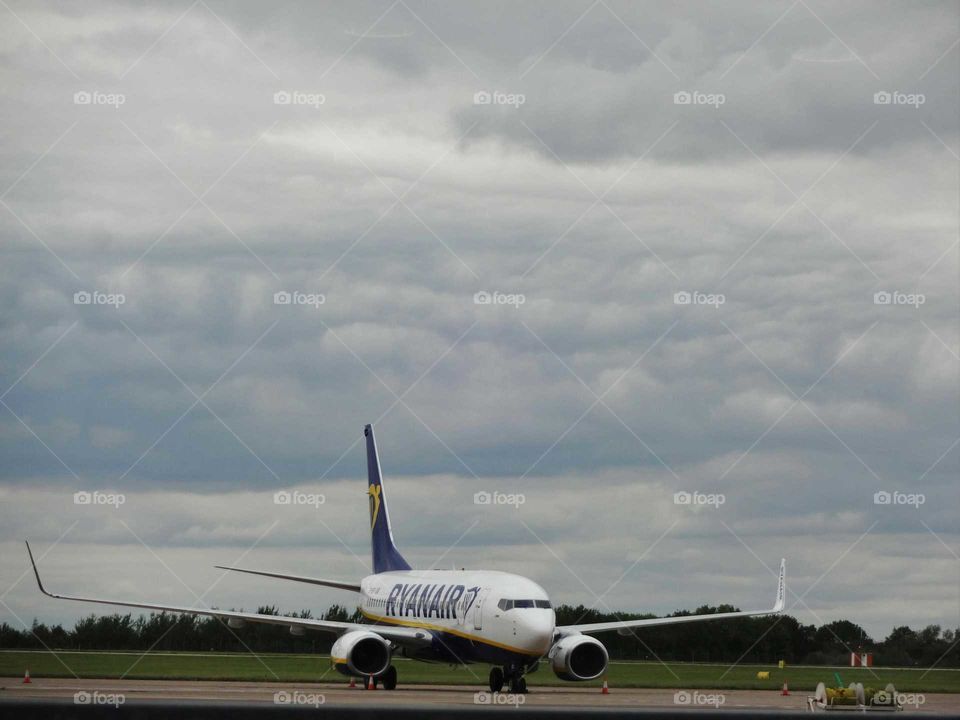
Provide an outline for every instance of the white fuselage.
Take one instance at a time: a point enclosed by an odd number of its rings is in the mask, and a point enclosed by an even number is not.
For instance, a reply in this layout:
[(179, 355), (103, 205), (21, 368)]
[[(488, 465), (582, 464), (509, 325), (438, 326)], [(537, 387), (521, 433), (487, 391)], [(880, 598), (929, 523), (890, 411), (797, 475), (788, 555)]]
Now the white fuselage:
[(436, 658), (465, 662), (515, 662), (521, 664), (534, 661), (549, 650), (555, 630), (555, 615), (545, 591), (538, 584), (521, 576), (495, 571), (411, 571), (385, 572), (365, 577), (361, 582), (360, 608), (365, 617), (373, 622), (426, 629), (436, 638), (433, 649)]

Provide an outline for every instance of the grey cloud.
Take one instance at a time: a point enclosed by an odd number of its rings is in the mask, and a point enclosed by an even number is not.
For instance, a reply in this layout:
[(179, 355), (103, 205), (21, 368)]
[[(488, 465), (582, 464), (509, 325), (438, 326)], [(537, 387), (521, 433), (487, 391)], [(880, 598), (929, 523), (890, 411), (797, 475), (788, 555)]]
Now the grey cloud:
[[(3, 140), (0, 279), (3, 399), (4, 579), (19, 576), (22, 535), (52, 543), (75, 518), (81, 522), (49, 561), (67, 586), (94, 588), (71, 559), (95, 556), (110, 569), (110, 592), (135, 592), (144, 557), (120, 516), (199, 590), (214, 579), (207, 566), (247, 547), (278, 518), (256, 555), (261, 564), (352, 577), (364, 569), (313, 516), (274, 515), (262, 500), (283, 487), (313, 487), (332, 498), (319, 515), (363, 561), (367, 557), (360, 428), (374, 419), (405, 551), (425, 565), (441, 555), (474, 520), (481, 521), (444, 561), (493, 565), (537, 576), (560, 601), (590, 602), (591, 596), (524, 526), (524, 522), (594, 588), (612, 583), (675, 518), (678, 531), (608, 598), (613, 607), (662, 611), (714, 600), (750, 605), (770, 581), (719, 519), (775, 560), (786, 554), (804, 588), (876, 520), (855, 564), (808, 599), (817, 613), (861, 620), (879, 633), (899, 622), (947, 624), (953, 611), (937, 542), (920, 521), (955, 543), (957, 439), (956, 48), (920, 80), (957, 35), (955, 4), (810, 6), (843, 42), (800, 5), (737, 61), (789, 5), (647, 8), (608, 3), (643, 43), (601, 5), (560, 38), (588, 4), (449, 6), (399, 3), (364, 40), (359, 38), (388, 4), (294, 5), (269, 13), (262, 4), (221, 5), (197, 6), (120, 78), (188, 6), (161, 3), (148, 13), (117, 3), (84, 10), (11, 5), (79, 77), (78, 81), (18, 23), (4, 25), (3, 73), (12, 80)], [(75, 514), (73, 491), (110, 488), (130, 496), (119, 516)], [(232, 579), (223, 598), (250, 607), (267, 599), (300, 608), (296, 592)], [(863, 569), (894, 553), (884, 581), (911, 580), (884, 604), (862, 595)], [(481, 488), (527, 494), (520, 511), (478, 513), (471, 496)], [(724, 492), (729, 500), (718, 514), (673, 505), (674, 491)], [(720, 109), (673, 105), (680, 88), (727, 94)], [(925, 92), (921, 108), (874, 105), (879, 89)], [(873, 505), (877, 490), (926, 493), (919, 509)], [(479, 90), (524, 93), (520, 108), (472, 105)], [(125, 93), (121, 107), (75, 105), (79, 90)], [(123, 293), (120, 307), (74, 304), (74, 292)], [(325, 94), (319, 107), (272, 102), (278, 90)], [(281, 290), (324, 294), (318, 307), (274, 304)], [(524, 295), (520, 307), (474, 304), (480, 290)], [(675, 304), (677, 292), (723, 293), (721, 307)], [(880, 291), (924, 294), (921, 306), (875, 304)], [(28, 613), (35, 597), (19, 584), (16, 607)], [(165, 578), (157, 599), (185, 599)], [(847, 44), (881, 79), (850, 57)]]

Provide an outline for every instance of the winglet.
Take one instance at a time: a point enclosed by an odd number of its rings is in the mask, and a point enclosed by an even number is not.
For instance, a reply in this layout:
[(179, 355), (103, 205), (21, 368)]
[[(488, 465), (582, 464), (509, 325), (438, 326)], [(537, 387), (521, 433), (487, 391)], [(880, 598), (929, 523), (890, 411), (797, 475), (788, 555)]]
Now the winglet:
[(778, 581), (778, 587), (775, 604), (772, 612), (779, 613), (783, 611), (785, 604), (785, 584), (786, 562), (785, 558), (781, 560)]
[(30, 547), (29, 542), (25, 541), (29, 557), (40, 591), (44, 594), (53, 597), (55, 597), (45, 589), (43, 585)]

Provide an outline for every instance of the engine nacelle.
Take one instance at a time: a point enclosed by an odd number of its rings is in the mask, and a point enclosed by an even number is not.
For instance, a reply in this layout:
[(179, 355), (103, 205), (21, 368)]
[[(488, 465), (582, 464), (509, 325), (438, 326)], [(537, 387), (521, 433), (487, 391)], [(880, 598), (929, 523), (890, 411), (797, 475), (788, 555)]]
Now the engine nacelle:
[(344, 634), (337, 639), (331, 650), (331, 663), (338, 672), (350, 676), (364, 677), (371, 676), (378, 677), (389, 669), (391, 658), (391, 650), (389, 642), (374, 632), (363, 630), (356, 630)]
[(594, 638), (583, 634), (574, 634), (562, 638), (551, 647), (548, 656), (554, 673), (561, 679), (572, 681), (583, 681), (595, 679), (604, 673), (608, 664), (608, 654), (603, 644)]

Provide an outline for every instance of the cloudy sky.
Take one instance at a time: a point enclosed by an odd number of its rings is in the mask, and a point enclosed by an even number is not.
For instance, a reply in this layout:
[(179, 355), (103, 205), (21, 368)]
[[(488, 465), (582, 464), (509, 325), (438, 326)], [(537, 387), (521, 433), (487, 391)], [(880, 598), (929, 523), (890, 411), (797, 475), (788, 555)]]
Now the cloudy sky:
[[(219, 573), (214, 562), (352, 580), (369, 571), (362, 424), (375, 423), (398, 543), (415, 567), (494, 567), (530, 575), (561, 602), (661, 613), (721, 601), (752, 609), (772, 602), (778, 558), (788, 557), (789, 611), (810, 624), (848, 617), (882, 638), (894, 625), (960, 625), (958, 349), (958, 4), (805, 1), (737, 4), (592, 2), (538, 3), (248, 3), (62, 4), (13, 0), (0, 9), (4, 98), (0, 139), (0, 394), (0, 621), (69, 621), (95, 608), (40, 598), (20, 541), (31, 539), (53, 590), (186, 604), (321, 610), (343, 594)], [(322, 493), (323, 504), (275, 504), (274, 492)], [(478, 491), (518, 496), (522, 503), (475, 505)], [(98, 493), (91, 504), (75, 504), (77, 492)]]

